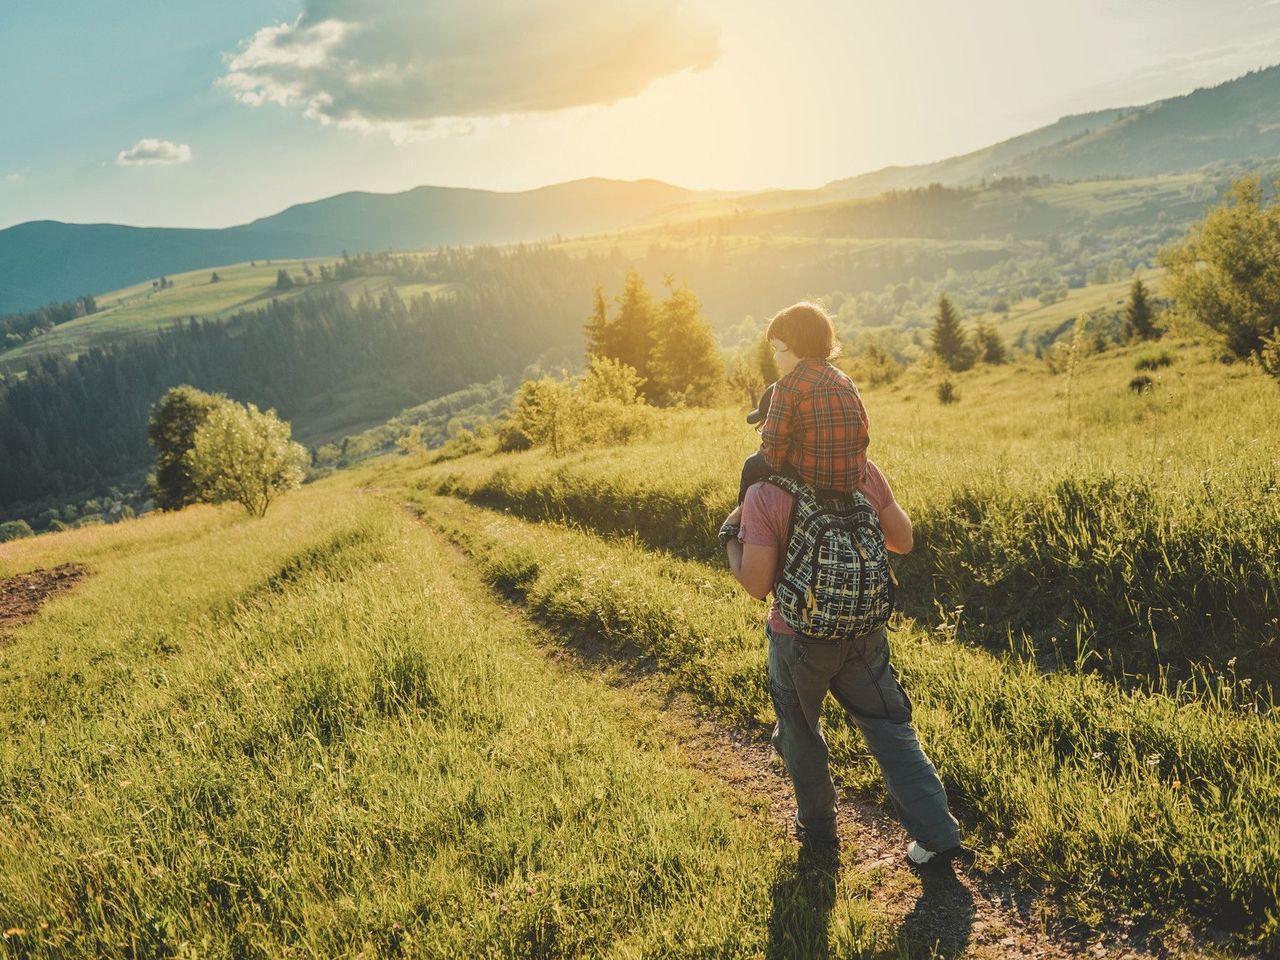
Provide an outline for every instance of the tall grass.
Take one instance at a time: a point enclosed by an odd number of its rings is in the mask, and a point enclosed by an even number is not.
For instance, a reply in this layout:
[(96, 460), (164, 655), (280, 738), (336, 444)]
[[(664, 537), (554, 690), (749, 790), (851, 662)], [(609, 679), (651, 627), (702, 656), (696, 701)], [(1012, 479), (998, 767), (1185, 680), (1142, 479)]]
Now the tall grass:
[[(1043, 674), (1028, 662), (1006, 661), (908, 621), (894, 635), (894, 659), (914, 700), (920, 734), (988, 865), (1050, 885), (1061, 893), (1071, 914), (1093, 924), (1115, 912), (1221, 924), (1247, 945), (1280, 948), (1280, 841), (1271, 826), (1280, 818), (1280, 726), (1241, 705), (1242, 688), (1230, 678), (1216, 678), (1210, 695), (1193, 702), (1119, 688), (1094, 676), (1064, 672)], [(672, 685), (692, 692), (728, 720), (770, 721), (761, 606), (742, 594), (724, 571), (651, 553), (635, 542), (613, 542), (555, 525), (536, 525), (446, 499), (421, 498), (426, 518), (468, 548), (486, 578), (567, 637), (590, 635), (631, 656), (647, 659)], [(872, 795), (879, 795), (879, 777), (847, 718), (834, 711), (827, 718), (833, 761), (840, 779)]]
[(848, 903), (815, 910), (793, 855), (758, 818), (689, 769), (622, 694), (553, 666), (533, 649), (521, 624), (503, 616), (438, 540), (390, 504), (353, 491), (351, 478), (337, 477), (286, 497), (265, 521), (205, 508), (80, 536), (44, 537), (2, 557), (12, 569), (73, 557), (89, 563), (95, 574), (0, 649), (0, 713), (8, 734), (0, 748), (0, 882), (1, 954), (21, 957), (543, 956), (759, 956), (825, 948), (898, 954), (895, 933), (864, 904), (867, 877), (843, 877)]
[[(1184, 680), (1236, 658), (1238, 670), (1266, 689), (1280, 680), (1280, 457), (1280, 396), (1260, 373), (1227, 369), (1184, 345), (1184, 359), (1147, 395), (1136, 397), (1126, 388), (1134, 351), (1122, 350), (1077, 362), (1069, 382), (1028, 364), (964, 374), (963, 403), (943, 407), (928, 384), (905, 377), (880, 394), (865, 393), (871, 416), (871, 456), (885, 469), (916, 524), (918, 550), (900, 565), (908, 613), (936, 622), (936, 610), (963, 607), (962, 638), (1006, 650), (1010, 634), (1027, 635), (1041, 658), (1076, 660), (1117, 677), (1138, 673), (1149, 682)], [(734, 503), (738, 470), (753, 438), (735, 411), (672, 414), (654, 442), (558, 459), (537, 453), (457, 461), (420, 474), (420, 488), (606, 533), (638, 536), (646, 544), (698, 560), (718, 558), (713, 532)]]

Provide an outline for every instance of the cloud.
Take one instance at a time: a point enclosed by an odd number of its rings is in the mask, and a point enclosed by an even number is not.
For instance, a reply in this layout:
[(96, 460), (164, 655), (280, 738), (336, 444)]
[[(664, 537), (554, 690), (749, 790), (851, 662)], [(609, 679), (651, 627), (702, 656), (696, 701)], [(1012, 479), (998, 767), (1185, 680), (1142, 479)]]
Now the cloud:
[(493, 0), (480, 4), (459, 0), (409, 4), (400, 0), (305, 0), (303, 13), (294, 22), (262, 28), (227, 57), (227, 72), (217, 82), (245, 104), (299, 105), (315, 120), (366, 130), (382, 130), (396, 139), (411, 139), (443, 128), (465, 132), (476, 120), (608, 104), (637, 95), (657, 79), (683, 70), (708, 68), (719, 56), (718, 29), (686, 10), (682, 0)]
[(16, 172), (11, 172), (5, 176), (5, 182), (9, 184), (18, 184), (23, 182), (25, 178), (22, 173)]
[(125, 166), (168, 165), (189, 162), (192, 156), (191, 148), (185, 144), (176, 144), (169, 141), (150, 138), (144, 138), (128, 149), (119, 152), (115, 164)]

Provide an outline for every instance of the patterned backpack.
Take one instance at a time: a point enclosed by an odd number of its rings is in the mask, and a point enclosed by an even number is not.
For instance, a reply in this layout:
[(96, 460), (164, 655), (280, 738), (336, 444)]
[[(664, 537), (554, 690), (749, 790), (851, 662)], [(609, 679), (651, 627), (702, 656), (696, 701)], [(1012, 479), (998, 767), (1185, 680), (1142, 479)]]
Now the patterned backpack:
[(800, 635), (819, 640), (853, 639), (885, 625), (893, 606), (894, 579), (882, 531), (875, 509), (860, 491), (849, 495), (820, 492), (785, 475), (772, 475), (766, 481), (792, 494), (794, 504), (781, 576), (774, 590), (782, 619)]

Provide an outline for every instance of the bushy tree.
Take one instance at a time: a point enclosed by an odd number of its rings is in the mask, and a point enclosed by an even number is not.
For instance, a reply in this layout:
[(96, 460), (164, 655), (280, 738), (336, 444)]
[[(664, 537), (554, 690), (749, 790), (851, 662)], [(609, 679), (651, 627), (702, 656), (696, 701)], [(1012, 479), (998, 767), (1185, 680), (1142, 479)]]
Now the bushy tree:
[(260, 411), (253, 403), (245, 406), (226, 400), (215, 407), (196, 431), (193, 446), (184, 457), (202, 498), (210, 502), (238, 501), (253, 516), (262, 517), (272, 501), (282, 493), (301, 484), (310, 460), (305, 447), (290, 439), (290, 425), (277, 417), (274, 410)]
[(148, 425), (148, 437), (155, 450), (156, 466), (148, 478), (151, 494), (157, 507), (163, 510), (178, 510), (200, 499), (198, 486), (192, 475), (186, 456), (193, 446), (196, 432), (211, 412), (220, 404), (229, 402), (225, 397), (206, 393), (188, 385), (181, 385), (167, 391), (152, 412)]
[(932, 349), (940, 360), (953, 371), (967, 370), (974, 362), (974, 352), (961, 327), (958, 313), (948, 297), (944, 294), (940, 297), (938, 307), (930, 337)]
[(17, 520), (0, 523), (0, 543), (16, 539), (32, 536), (34, 532), (26, 520)]
[(671, 287), (669, 297), (660, 304), (654, 329), (654, 341), (649, 360), (649, 382), (645, 390), (652, 402), (661, 405), (687, 404), (693, 406), (705, 406), (713, 403), (720, 394), (726, 382), (725, 362), (711, 327), (701, 315), (697, 297), (685, 286)]
[(983, 363), (995, 365), (1003, 364), (1008, 361), (1008, 352), (1005, 344), (993, 325), (981, 320), (976, 326), (974, 337), (975, 345), (978, 357)]
[(1280, 325), (1280, 203), (1263, 207), (1261, 182), (1255, 176), (1236, 181), (1228, 194), (1228, 202), (1210, 211), (1201, 222), (1193, 226), (1185, 239), (1161, 251), (1161, 261), (1168, 270), (1168, 292), (1172, 295), (1178, 312), (1213, 330), (1231, 353), (1240, 358), (1261, 354), (1265, 341)]
[(293, 288), (295, 284), (293, 280), (286, 270), (282, 268), (277, 271), (276, 288), (281, 290)]
[(1127, 340), (1144, 340), (1156, 338), (1158, 334), (1154, 321), (1155, 313), (1149, 298), (1147, 290), (1140, 277), (1134, 277), (1124, 315), (1124, 335)]

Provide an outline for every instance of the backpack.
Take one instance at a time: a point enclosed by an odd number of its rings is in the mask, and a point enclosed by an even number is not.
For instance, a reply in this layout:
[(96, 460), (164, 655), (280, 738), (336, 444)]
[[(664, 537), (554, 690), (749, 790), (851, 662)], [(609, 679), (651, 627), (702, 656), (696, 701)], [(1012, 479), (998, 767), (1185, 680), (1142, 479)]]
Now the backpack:
[(892, 609), (895, 582), (877, 513), (862, 493), (845, 494), (817, 490), (783, 475), (772, 475), (766, 481), (793, 495), (794, 503), (781, 574), (774, 591), (782, 619), (800, 635), (819, 640), (839, 640), (857, 638), (886, 624)]

